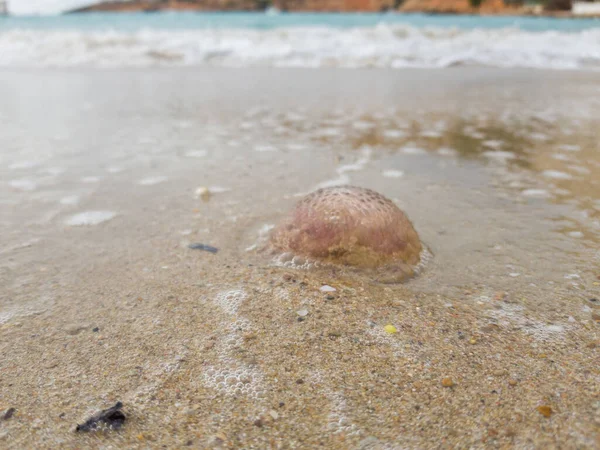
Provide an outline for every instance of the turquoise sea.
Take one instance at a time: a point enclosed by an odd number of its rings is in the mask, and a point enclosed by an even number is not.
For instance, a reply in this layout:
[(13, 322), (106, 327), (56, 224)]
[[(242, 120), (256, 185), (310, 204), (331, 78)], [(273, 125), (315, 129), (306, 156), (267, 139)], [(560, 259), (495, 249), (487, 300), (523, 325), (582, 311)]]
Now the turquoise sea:
[(469, 30), (480, 28), (485, 29), (514, 28), (526, 31), (548, 31), (575, 32), (588, 29), (600, 28), (600, 19), (569, 19), (545, 17), (442, 15), (387, 13), (285, 13), (277, 14), (242, 12), (212, 13), (193, 13), (167, 12), (165, 13), (102, 13), (70, 14), (54, 16), (39, 16), (9, 17), (0, 21), (0, 29), (17, 29), (22, 28), (47, 30), (66, 29), (93, 30), (113, 29), (123, 31), (135, 31), (145, 28), (179, 30), (204, 29), (226, 29), (231, 28), (242, 29), (267, 30), (290, 27), (323, 27), (345, 29), (359, 27), (374, 27), (380, 25), (401, 25), (419, 27), (455, 28)]

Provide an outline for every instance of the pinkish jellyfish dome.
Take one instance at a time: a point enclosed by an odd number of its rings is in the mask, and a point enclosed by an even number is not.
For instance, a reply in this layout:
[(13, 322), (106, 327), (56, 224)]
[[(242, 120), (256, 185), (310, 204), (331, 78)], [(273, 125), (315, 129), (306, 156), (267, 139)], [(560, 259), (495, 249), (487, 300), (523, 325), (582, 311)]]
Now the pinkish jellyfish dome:
[(385, 267), (396, 271), (400, 278), (405, 278), (414, 274), (416, 266), (420, 263), (423, 248), (418, 235), (409, 219), (391, 200), (372, 190), (353, 186), (340, 186), (317, 190), (303, 198), (281, 224), (272, 231), (270, 242), (272, 249), (277, 252), (287, 253), (322, 262), (364, 268), (374, 269)]

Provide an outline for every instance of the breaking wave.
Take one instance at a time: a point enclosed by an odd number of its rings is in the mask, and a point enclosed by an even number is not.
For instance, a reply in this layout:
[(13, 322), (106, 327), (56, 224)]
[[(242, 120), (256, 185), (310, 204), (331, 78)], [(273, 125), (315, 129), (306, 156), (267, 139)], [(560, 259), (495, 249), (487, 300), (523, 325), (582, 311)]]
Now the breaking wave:
[(241, 67), (252, 66), (297, 67), (341, 67), (352, 68), (369, 67), (402, 68), (407, 67), (442, 68), (460, 65), (469, 65), (514, 68), (573, 69), (600, 69), (600, 27), (575, 32), (553, 31), (527, 31), (515, 28), (475, 29), (457, 29), (437, 27), (415, 27), (408, 25), (386, 24), (372, 27), (353, 28), (313, 27), (296, 27), (269, 29), (217, 29), (171, 30), (147, 29), (132, 31), (10, 29), (0, 33), (0, 67), (138, 67), (161, 66), (198, 66), (207, 65)]

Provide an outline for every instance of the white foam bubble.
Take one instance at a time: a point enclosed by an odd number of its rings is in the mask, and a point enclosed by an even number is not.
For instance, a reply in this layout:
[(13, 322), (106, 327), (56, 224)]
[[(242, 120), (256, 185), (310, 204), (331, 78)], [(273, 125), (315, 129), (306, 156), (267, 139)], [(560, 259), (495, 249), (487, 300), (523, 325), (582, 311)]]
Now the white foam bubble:
[(41, 164), (41, 162), (33, 160), (23, 160), (25, 161), (20, 161), (12, 163), (7, 167), (11, 170), (16, 170), (29, 169), (37, 167)]
[(499, 140), (487, 140), (481, 143), (483, 144), (483, 145), (490, 148), (497, 149), (501, 148), (503, 146), (503, 142)]
[(383, 136), (389, 139), (399, 139), (405, 136), (406, 133), (404, 131), (400, 130), (392, 129), (388, 129), (390, 130), (384, 130), (383, 132)]
[(63, 205), (75, 205), (79, 203), (80, 199), (81, 198), (77, 195), (69, 195), (71, 196), (66, 196), (60, 199), (59, 203)]
[(100, 181), (100, 177), (94, 176), (89, 176), (85, 177), (82, 177), (81, 180), (84, 183), (96, 183)]
[(571, 175), (564, 172), (559, 171), (555, 170), (546, 170), (541, 173), (545, 176), (545, 177), (553, 179), (562, 180), (568, 180), (573, 179)]
[(517, 156), (514, 153), (506, 151), (487, 151), (482, 154), (489, 159), (502, 163), (506, 163), (509, 159), (513, 159)]
[(547, 190), (543, 189), (527, 189), (522, 191), (522, 195), (528, 197), (547, 198), (551, 196), (549, 192)]
[(442, 156), (456, 156), (457, 152), (456, 150), (451, 148), (445, 147), (444, 147), (437, 150), (437, 153)]
[(424, 149), (418, 147), (412, 146), (406, 146), (402, 148), (402, 152), (405, 154), (412, 155), (420, 155), (426, 153)]
[(558, 149), (565, 151), (572, 152), (576, 152), (581, 150), (581, 146), (577, 145), (563, 144), (557, 147), (560, 148)]
[(77, 226), (96, 225), (108, 221), (112, 219), (116, 216), (116, 213), (111, 211), (87, 211), (85, 212), (79, 213), (72, 216), (65, 221), (65, 224), (69, 226)]
[(185, 152), (185, 156), (195, 158), (202, 158), (206, 156), (207, 155), (207, 151), (205, 150), (194, 150), (190, 151)]
[(400, 178), (404, 176), (404, 172), (399, 170), (390, 169), (388, 170), (384, 170), (382, 173), (383, 176), (389, 178)]
[(138, 182), (139, 185), (147, 186), (154, 185), (164, 182), (168, 180), (168, 177), (164, 176), (153, 176), (151, 177), (147, 177), (140, 180)]
[(263, 145), (258, 145), (254, 146), (254, 150), (257, 152), (273, 152), (277, 151), (277, 148), (271, 145), (265, 144)]
[(232, 315), (236, 314), (239, 307), (247, 297), (246, 293), (242, 290), (232, 290), (219, 293), (214, 300), (217, 305), (226, 313)]
[(207, 386), (215, 390), (221, 394), (229, 396), (247, 396), (253, 398), (260, 398), (263, 392), (263, 375), (255, 368), (237, 363), (240, 367), (227, 367), (232, 362), (225, 360), (221, 366), (211, 366), (206, 368), (204, 375), (204, 381)]
[(19, 179), (17, 180), (12, 180), (9, 182), (9, 186), (14, 189), (16, 190), (23, 191), (33, 191), (37, 189), (38, 187), (38, 183), (33, 180), (29, 179)]

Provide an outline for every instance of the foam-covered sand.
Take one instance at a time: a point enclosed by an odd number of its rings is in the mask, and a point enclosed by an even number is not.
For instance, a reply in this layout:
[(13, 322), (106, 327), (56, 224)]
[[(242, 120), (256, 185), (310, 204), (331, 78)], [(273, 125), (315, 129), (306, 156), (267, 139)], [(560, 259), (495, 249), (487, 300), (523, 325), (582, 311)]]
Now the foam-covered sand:
[[(598, 80), (584, 73), (534, 73), (462, 69), (444, 72), (249, 70), (241, 81), (239, 71), (220, 70), (3, 72), (0, 76), (0, 150), (0, 234), (0, 448), (358, 448), (592, 448), (600, 446), (600, 277), (600, 164), (598, 142)], [(402, 285), (377, 284), (368, 274), (328, 267), (306, 270), (289, 263), (276, 265), (261, 250), (269, 233), (302, 196), (320, 186), (345, 183), (372, 188), (393, 200), (409, 217), (433, 256), (418, 277)], [(119, 431), (75, 433), (75, 426), (120, 400), (127, 420)], [(194, 242), (216, 247), (218, 253), (188, 248)]]

